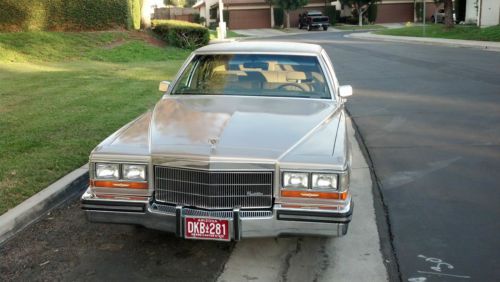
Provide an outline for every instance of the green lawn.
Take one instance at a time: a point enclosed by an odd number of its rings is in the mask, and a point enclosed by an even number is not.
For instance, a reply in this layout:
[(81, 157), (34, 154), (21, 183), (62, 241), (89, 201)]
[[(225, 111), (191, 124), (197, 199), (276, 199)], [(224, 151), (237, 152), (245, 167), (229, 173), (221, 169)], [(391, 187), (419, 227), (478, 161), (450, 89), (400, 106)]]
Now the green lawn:
[[(242, 35), (235, 32), (231, 30), (228, 30), (226, 36), (227, 34), (227, 38), (245, 37), (247, 36), (243, 35)], [(210, 40), (217, 39), (217, 32), (214, 30), (210, 30)]]
[(161, 95), (157, 90), (159, 81), (172, 78), (189, 52), (177, 48), (153, 45), (131, 33), (122, 32), (75, 33), (0, 33), (0, 215), (71, 171), (87, 162), (90, 151), (104, 138), (154, 105)]
[(367, 30), (382, 29), (386, 29), (386, 27), (380, 25), (372, 24), (365, 25), (361, 26), (355, 25), (346, 25), (338, 24), (340, 25), (335, 25), (331, 27), (335, 29), (346, 30)]
[(447, 29), (443, 24), (430, 24), (432, 25), (420, 26), (407, 27), (395, 29), (389, 29), (378, 31), (375, 33), (385, 35), (403, 36), (424, 37), (440, 38), (453, 39), (472, 40), (489, 41), (495, 41), (500, 42), (500, 26), (496, 26), (485, 28), (480, 28), (475, 26), (457, 25), (451, 29)]

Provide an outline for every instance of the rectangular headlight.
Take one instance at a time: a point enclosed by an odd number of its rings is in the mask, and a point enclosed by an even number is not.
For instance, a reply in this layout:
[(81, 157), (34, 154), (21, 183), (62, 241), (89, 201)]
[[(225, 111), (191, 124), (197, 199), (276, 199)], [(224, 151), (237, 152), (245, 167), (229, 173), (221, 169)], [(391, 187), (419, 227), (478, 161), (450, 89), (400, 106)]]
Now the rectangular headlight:
[(330, 189), (337, 190), (338, 188), (338, 178), (337, 174), (319, 173), (313, 173), (312, 176), (312, 189)]
[(95, 165), (95, 169), (96, 179), (105, 179), (118, 180), (119, 178), (119, 164), (105, 163), (96, 163)]
[(146, 181), (146, 166), (144, 165), (130, 164), (123, 164), (122, 167), (122, 172), (123, 180), (136, 181)]
[(292, 172), (284, 172), (283, 175), (283, 188), (292, 188), (307, 189), (308, 187), (308, 173)]

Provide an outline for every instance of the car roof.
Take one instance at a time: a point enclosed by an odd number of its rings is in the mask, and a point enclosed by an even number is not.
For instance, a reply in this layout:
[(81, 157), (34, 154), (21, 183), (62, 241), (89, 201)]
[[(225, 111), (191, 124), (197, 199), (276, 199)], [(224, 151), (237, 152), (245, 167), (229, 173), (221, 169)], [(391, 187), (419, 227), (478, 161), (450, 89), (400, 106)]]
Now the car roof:
[(210, 44), (196, 50), (195, 53), (200, 54), (207, 54), (214, 53), (218, 54), (223, 53), (276, 53), (283, 54), (292, 53), (296, 54), (299, 53), (307, 55), (319, 55), (323, 49), (320, 45), (315, 44), (291, 42), (267, 41), (234, 41), (232, 42)]

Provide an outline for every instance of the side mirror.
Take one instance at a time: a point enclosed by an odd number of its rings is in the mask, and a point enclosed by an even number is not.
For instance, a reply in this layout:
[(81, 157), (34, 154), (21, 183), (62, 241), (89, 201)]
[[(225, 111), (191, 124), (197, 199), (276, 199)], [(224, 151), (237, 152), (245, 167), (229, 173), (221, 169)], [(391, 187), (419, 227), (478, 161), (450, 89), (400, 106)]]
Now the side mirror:
[(159, 91), (164, 92), (166, 92), (168, 89), (170, 85), (170, 82), (168, 81), (161, 81), (159, 85)]
[(345, 98), (353, 95), (353, 90), (351, 85), (341, 85), (343, 86), (339, 86), (339, 95), (341, 98)]

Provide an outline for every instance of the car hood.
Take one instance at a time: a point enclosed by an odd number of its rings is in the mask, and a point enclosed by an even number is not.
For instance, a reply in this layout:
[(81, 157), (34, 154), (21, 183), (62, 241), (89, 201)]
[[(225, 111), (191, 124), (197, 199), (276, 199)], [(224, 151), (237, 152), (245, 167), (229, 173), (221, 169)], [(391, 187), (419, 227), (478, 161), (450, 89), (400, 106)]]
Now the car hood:
[[(196, 156), (214, 158), (245, 158), (277, 160), (290, 152), (319, 128), (336, 120), (335, 129), (338, 125), (338, 113), (336, 104), (326, 100), (325, 101), (309, 99), (244, 97), (236, 96), (165, 96), (156, 106), (151, 118), (149, 132), (149, 148), (152, 156)], [(332, 147), (335, 136), (330, 136)]]

